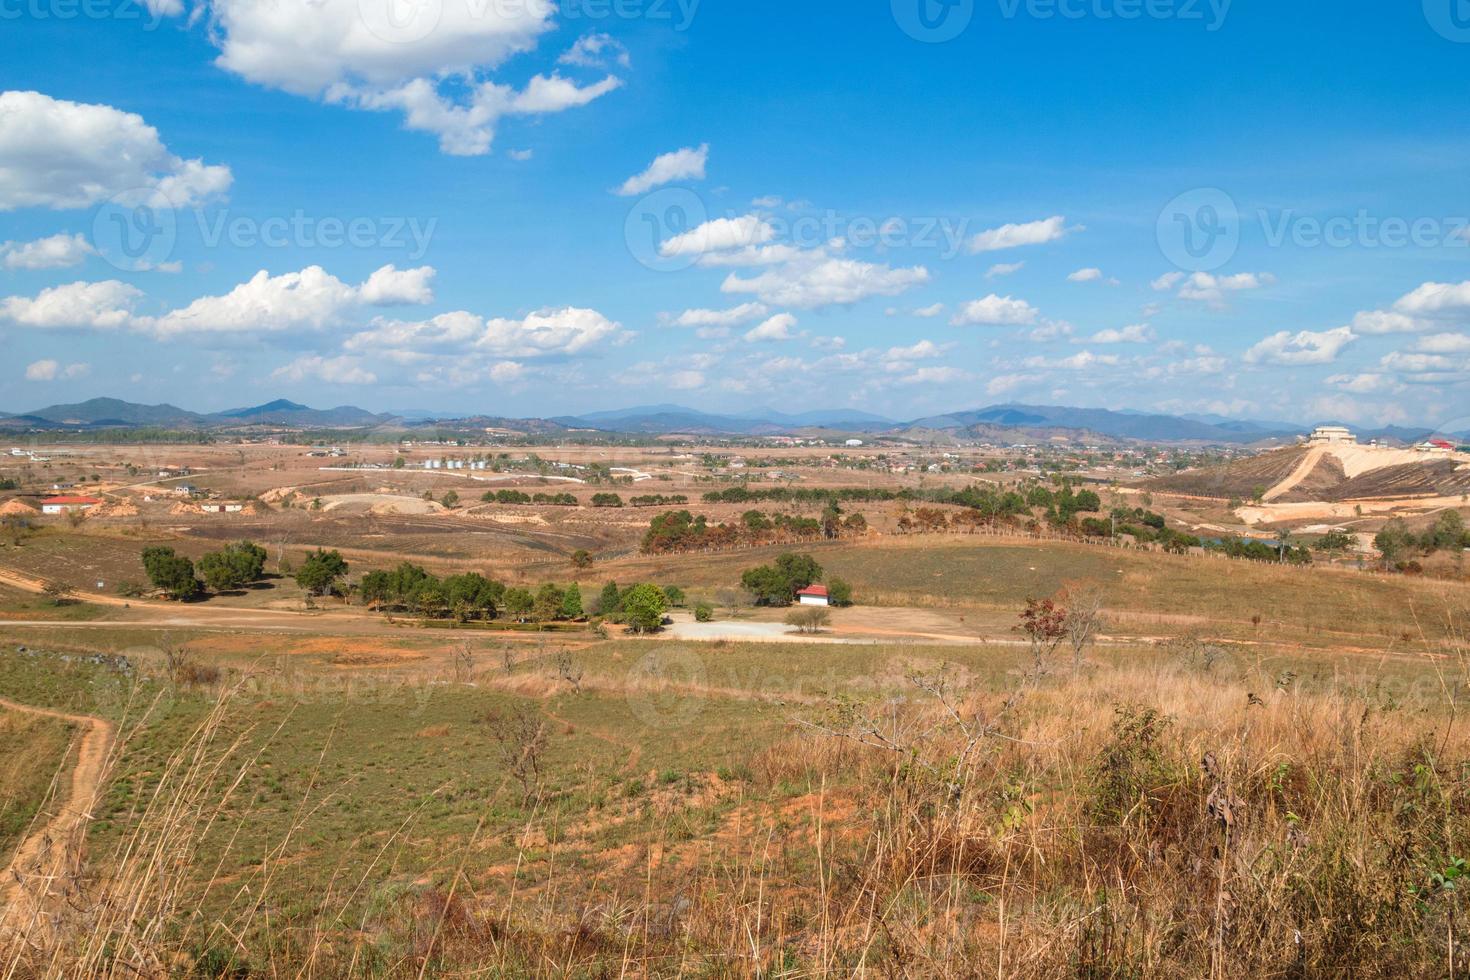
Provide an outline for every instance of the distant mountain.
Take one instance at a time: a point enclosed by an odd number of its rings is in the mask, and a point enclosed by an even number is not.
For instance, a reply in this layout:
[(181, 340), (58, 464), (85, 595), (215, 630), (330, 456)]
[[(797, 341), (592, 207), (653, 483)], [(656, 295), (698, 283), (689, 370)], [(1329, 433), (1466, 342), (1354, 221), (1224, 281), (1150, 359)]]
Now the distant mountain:
[(767, 409), (751, 414), (756, 418), (765, 421), (804, 427), (828, 427), (832, 428), (893, 426), (897, 422), (883, 416), (851, 409), (821, 410), (792, 415)]
[(317, 410), (301, 404), (282, 399), (257, 406), (218, 413), (213, 418), (249, 424), (257, 424), (311, 427), (357, 427), (381, 424), (392, 420), (394, 416), (375, 414), (353, 406), (343, 406), (326, 410)]
[(1169, 415), (1095, 409), (1007, 404), (919, 419), (909, 424), (910, 429), (947, 430), (997, 427), (1033, 430), (1062, 430), (1086, 432), (1109, 438), (1159, 442), (1169, 441), (1246, 443), (1273, 438), (1288, 438), (1306, 430), (1296, 427), (1276, 427), (1266, 424), (1233, 422), (1213, 423)]
[(95, 398), (81, 403), (65, 405), (55, 405), (25, 413), (25, 416), (56, 424), (92, 427), (125, 427), (148, 426), (171, 427), (198, 427), (206, 423), (206, 417), (168, 404), (154, 405), (142, 405), (111, 398)]
[(874, 430), (894, 427), (894, 421), (875, 414), (849, 409), (821, 410), (797, 414), (787, 414), (768, 409), (757, 410), (737, 416), (714, 414), (673, 404), (659, 404), (559, 418), (553, 421), (578, 427), (650, 434), (682, 433), (699, 434), (774, 434), (808, 428), (828, 428), (844, 430)]

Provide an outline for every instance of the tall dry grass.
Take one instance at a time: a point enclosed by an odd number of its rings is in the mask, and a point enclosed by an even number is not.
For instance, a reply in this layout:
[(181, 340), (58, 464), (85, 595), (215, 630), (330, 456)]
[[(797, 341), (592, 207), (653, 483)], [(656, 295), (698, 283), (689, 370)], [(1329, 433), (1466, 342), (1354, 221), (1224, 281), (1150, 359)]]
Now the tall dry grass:
[[(71, 977), (258, 976), (444, 976), (1363, 977), (1456, 976), (1470, 969), (1462, 888), (1470, 884), (1470, 653), (1463, 622), (1453, 622), (1431, 657), (1348, 675), (1326, 666), (1308, 677), (1273, 671), (1201, 641), (1181, 642), (1161, 656), (1124, 664), (1054, 664), (1001, 690), (980, 688), (953, 674), (915, 675), (907, 698), (800, 707), (785, 738), (754, 760), (751, 794), (675, 880), (649, 863), (644, 881), (621, 882), (571, 909), (564, 900), (586, 869), (557, 869), (505, 891), (455, 865), (375, 909), (372, 920), (342, 913), (387, 875), (412, 815), (397, 817), (370, 868), (332, 879), (310, 927), (272, 932), (270, 894), (286, 841), (250, 881), (218, 884), (212, 869), (196, 867), (192, 845), (215, 826), (249, 761), (225, 698), (174, 755), (118, 853), (101, 857), (46, 944), (9, 947), (2, 975)], [(209, 921), (197, 914), (202, 889), (236, 888), (233, 919)], [(292, 834), (307, 826), (325, 794), (302, 800)]]

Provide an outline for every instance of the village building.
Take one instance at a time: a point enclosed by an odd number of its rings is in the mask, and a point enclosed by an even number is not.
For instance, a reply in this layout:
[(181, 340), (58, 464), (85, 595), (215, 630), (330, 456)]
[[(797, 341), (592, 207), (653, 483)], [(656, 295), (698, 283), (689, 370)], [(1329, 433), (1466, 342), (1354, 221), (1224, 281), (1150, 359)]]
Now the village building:
[(798, 604), (805, 606), (818, 606), (823, 607), (830, 606), (830, 595), (827, 587), (819, 585), (812, 585), (797, 592)]
[(100, 505), (103, 501), (97, 498), (82, 496), (55, 496), (41, 500), (43, 514), (56, 515), (74, 512), (84, 512)]
[(1357, 443), (1357, 438), (1348, 428), (1340, 426), (1318, 426), (1312, 433), (1308, 440), (1310, 445), (1324, 445), (1343, 444), (1352, 445)]

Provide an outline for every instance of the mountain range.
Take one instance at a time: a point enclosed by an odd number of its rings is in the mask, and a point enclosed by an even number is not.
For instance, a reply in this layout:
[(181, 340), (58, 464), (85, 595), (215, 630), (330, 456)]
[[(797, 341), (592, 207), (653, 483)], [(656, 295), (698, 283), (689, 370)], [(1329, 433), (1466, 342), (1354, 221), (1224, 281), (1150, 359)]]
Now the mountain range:
[[(434, 419), (431, 412), (375, 413), (349, 405), (322, 410), (286, 400), (212, 413), (197, 413), (168, 404), (143, 405), (112, 398), (98, 398), (75, 404), (54, 405), (18, 414), (0, 413), (0, 431), (95, 430), (112, 428), (227, 429), (262, 427), (305, 429), (388, 429), (409, 431), (428, 426), (507, 429), (542, 434), (574, 430), (643, 435), (769, 436), (778, 434), (889, 437), (931, 442), (1044, 440), (1061, 434), (1074, 439), (1225, 444), (1288, 442), (1309, 431), (1310, 426), (1288, 422), (1233, 419), (1216, 415), (1180, 415), (1070, 407), (1005, 404), (902, 421), (849, 408), (789, 414), (766, 408), (731, 415), (715, 414), (669, 403), (545, 419), (513, 419), (484, 415)], [(1361, 437), (1408, 443), (1426, 438), (1432, 429), (1393, 426), (1359, 433)]]

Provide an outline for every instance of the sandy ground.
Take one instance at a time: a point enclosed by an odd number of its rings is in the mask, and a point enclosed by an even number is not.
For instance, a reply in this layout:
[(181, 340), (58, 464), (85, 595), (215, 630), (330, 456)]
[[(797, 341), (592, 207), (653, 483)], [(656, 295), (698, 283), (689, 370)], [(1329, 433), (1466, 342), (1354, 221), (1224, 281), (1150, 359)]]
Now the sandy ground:
[(1310, 475), (1327, 452), (1326, 447), (1318, 447), (1309, 451), (1293, 472), (1284, 480), (1266, 492), (1263, 497), (1264, 502), (1269, 502), (1279, 498), (1294, 489)]
[(418, 516), (441, 513), (446, 509), (441, 504), (416, 497), (376, 493), (334, 495), (322, 498), (323, 510), (328, 512), (350, 507), (362, 508), (376, 514)]
[(54, 801), (50, 819), (33, 827), (30, 835), (20, 844), (0, 883), (0, 936), (13, 934), (34, 939), (50, 928), (46, 909), (62, 899), (68, 878), (80, 869), (85, 833), (102, 786), (116, 727), (106, 720), (27, 706), (0, 698), (0, 706), (8, 710), (61, 719), (81, 729), (77, 762), (68, 781), (65, 798)]
[(1356, 517), (1360, 508), (1363, 515), (1376, 515), (1430, 512), (1462, 506), (1460, 495), (1449, 496), (1330, 502), (1313, 501), (1307, 502), (1248, 505), (1239, 508), (1236, 513), (1245, 523), (1256, 525), (1282, 522), (1341, 518), (1348, 519)]

